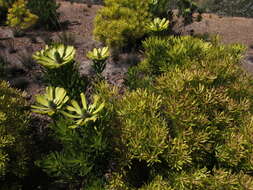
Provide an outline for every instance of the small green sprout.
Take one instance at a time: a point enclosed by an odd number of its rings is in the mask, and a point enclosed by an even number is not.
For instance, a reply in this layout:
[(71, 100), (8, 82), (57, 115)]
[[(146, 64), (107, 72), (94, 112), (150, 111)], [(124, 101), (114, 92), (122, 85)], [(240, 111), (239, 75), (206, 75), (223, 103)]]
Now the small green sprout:
[(93, 66), (92, 66), (95, 72), (99, 74), (101, 74), (105, 68), (106, 66), (106, 61), (109, 56), (110, 56), (109, 49), (108, 47), (104, 47), (102, 48), (94, 48), (93, 51), (89, 51), (87, 54), (87, 57), (93, 61)]
[(57, 45), (50, 46), (46, 45), (45, 49), (36, 52), (33, 56), (33, 57), (37, 62), (39, 64), (49, 69), (53, 69), (58, 68), (73, 61), (75, 56), (75, 48), (72, 46), (65, 46), (61, 44)]
[(96, 94), (94, 97), (94, 103), (88, 106), (87, 103), (84, 93), (82, 93), (80, 94), (82, 106), (79, 105), (77, 101), (73, 100), (71, 102), (71, 106), (66, 106), (66, 109), (70, 112), (62, 111), (60, 112), (67, 117), (74, 119), (74, 125), (70, 126), (70, 128), (76, 128), (80, 126), (84, 126), (86, 124), (91, 121), (95, 122), (96, 121), (98, 117), (98, 113), (104, 108), (104, 102), (99, 104), (99, 102), (98, 104), (99, 98)]
[(163, 31), (167, 29), (169, 25), (169, 20), (165, 19), (166, 18), (161, 19), (159, 18), (155, 18), (147, 27), (150, 31), (155, 32), (159, 32)]
[(31, 107), (33, 112), (42, 114), (46, 114), (50, 116), (54, 115), (56, 112), (60, 110), (63, 106), (69, 99), (70, 98), (66, 95), (67, 93), (65, 90), (65, 89), (58, 87), (55, 88), (50, 86), (46, 88), (46, 91), (44, 95), (37, 95), (36, 98), (36, 105), (32, 105)]

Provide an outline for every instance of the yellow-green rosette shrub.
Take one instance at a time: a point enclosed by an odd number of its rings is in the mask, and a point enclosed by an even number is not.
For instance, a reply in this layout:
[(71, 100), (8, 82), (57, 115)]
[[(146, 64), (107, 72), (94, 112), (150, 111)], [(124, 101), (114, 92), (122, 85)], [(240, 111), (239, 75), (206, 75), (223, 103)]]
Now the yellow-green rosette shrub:
[(29, 112), (23, 108), (28, 105), (25, 100), (22, 96), (22, 92), (21, 92), (10, 87), (8, 83), (4, 81), (0, 81), (0, 177), (1, 185), (0, 189), (4, 187), (7, 189), (11, 189), (17, 186), (20, 179), (26, 175), (27, 169), (27, 165), (29, 158), (28, 146), (30, 142), (29, 138), (27, 134), (29, 123)]
[(28, 29), (29, 28), (35, 24), (37, 22), (38, 18), (34, 13), (33, 15), (27, 7), (27, 1), (25, 0), (17, 0), (17, 1), (13, 3), (11, 8), (8, 9), (7, 22), (8, 25), (19, 31), (22, 30)]
[(58, 44), (50, 46), (46, 45), (44, 49), (41, 50), (34, 53), (33, 57), (36, 61), (39, 64), (48, 69), (56, 69), (68, 64), (72, 63), (74, 60), (76, 51), (74, 47), (72, 46), (66, 46), (62, 44)]
[(98, 13), (95, 19), (95, 27), (94, 32), (95, 38), (101, 41), (107, 45), (107, 46), (117, 48), (121, 48), (125, 46), (130, 44), (134, 44), (137, 40), (143, 37), (147, 32), (146, 24), (151, 21), (151, 14), (149, 11), (149, 2), (140, 0), (106, 0), (105, 5)]

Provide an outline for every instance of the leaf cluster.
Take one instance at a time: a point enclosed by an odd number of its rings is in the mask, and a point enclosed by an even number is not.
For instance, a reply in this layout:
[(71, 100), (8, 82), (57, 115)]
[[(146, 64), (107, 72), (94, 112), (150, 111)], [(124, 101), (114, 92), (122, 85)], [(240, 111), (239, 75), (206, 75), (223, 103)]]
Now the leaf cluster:
[(130, 44), (134, 45), (136, 41), (144, 36), (147, 32), (145, 25), (151, 21), (151, 15), (149, 11), (149, 5), (148, 1), (134, 0), (107, 0), (103, 3), (105, 3), (105, 7), (100, 10), (99, 11), (95, 19), (95, 25), (94, 34), (96, 38), (106, 44), (107, 46), (115, 48), (122, 48)]
[(37, 21), (38, 20), (38, 16), (34, 14), (33, 15), (27, 7), (27, 1), (23, 0), (18, 0), (12, 4), (11, 8), (8, 9), (7, 22), (7, 24), (11, 27), (15, 28), (16, 31), (19, 31), (27, 29), (34, 25)]
[[(119, 162), (119, 168), (113, 175), (108, 189), (163, 189), (167, 190), (223, 189), (250, 189), (253, 183), (252, 172), (252, 157), (253, 153), (252, 138), (252, 78), (245, 73), (240, 67), (240, 60), (244, 51), (244, 47), (240, 45), (219, 45), (216, 41), (207, 42), (191, 37), (173, 37), (165, 38), (151, 37), (144, 42), (146, 59), (134, 68), (136, 72), (132, 72), (132, 77), (136, 76), (136, 84), (145, 77), (149, 79), (133, 90), (124, 94), (117, 108), (121, 126), (120, 138), (122, 143), (121, 148), (122, 162)], [(118, 182), (121, 186), (114, 184)]]
[(46, 29), (51, 29), (51, 30), (60, 28), (59, 18), (59, 14), (58, 9), (60, 5), (55, 1), (57, 0), (29, 0), (27, 5), (31, 12), (39, 17), (37, 24), (38, 27), (42, 27), (41, 26)]
[(79, 94), (85, 90), (88, 84), (86, 78), (80, 76), (78, 69), (78, 65), (75, 61), (75, 55), (76, 49), (72, 46), (66, 46), (62, 44), (55, 44), (53, 45), (47, 46), (43, 49), (34, 53), (33, 57), (37, 63), (43, 66), (44, 74), (44, 78), (46, 83), (51, 86), (55, 86), (61, 87), (68, 91), (71, 98), (79, 98)]
[(23, 97), (21, 92), (10, 87), (8, 83), (4, 81), (0, 81), (0, 179), (1, 185), (0, 189), (4, 188), (16, 188), (20, 185), (19, 182), (27, 173), (28, 169), (29, 157), (30, 154), (29, 149), (30, 138), (28, 134), (28, 130), (30, 117), (29, 112), (23, 109), (28, 104)]

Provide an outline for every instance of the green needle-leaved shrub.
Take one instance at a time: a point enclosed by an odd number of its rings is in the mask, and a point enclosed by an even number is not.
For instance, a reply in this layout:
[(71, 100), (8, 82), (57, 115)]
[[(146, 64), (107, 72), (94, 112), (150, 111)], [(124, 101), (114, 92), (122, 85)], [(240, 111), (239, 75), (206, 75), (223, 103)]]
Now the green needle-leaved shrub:
[(105, 5), (98, 13), (95, 19), (95, 27), (94, 32), (95, 38), (104, 43), (111, 48), (116, 49), (120, 49), (127, 46), (138, 46), (141, 39), (147, 35), (150, 29), (147, 27), (151, 22), (155, 18), (164, 18), (168, 19), (172, 21), (173, 17), (173, 10), (178, 8), (178, 16), (184, 18), (184, 23), (188, 24), (194, 21), (193, 17), (193, 13), (200, 12), (196, 4), (191, 0), (104, 0)]
[(151, 165), (159, 161), (159, 157), (164, 151), (167, 147), (166, 143), (168, 132), (165, 120), (161, 117), (159, 112), (158, 112), (161, 107), (162, 100), (160, 96), (156, 96), (154, 93), (150, 93), (145, 91), (138, 90), (125, 95), (120, 103), (118, 114), (122, 123), (122, 138), (122, 143), (127, 147), (130, 159), (144, 160)]
[[(128, 189), (155, 190), (159, 189), (166, 190), (199, 190), (206, 189), (211, 190), (224, 189), (233, 190), (250, 189), (253, 185), (253, 164), (252, 160), (253, 156), (252, 134), (253, 126), (253, 97), (252, 78), (240, 68), (240, 61), (245, 49), (242, 45), (222, 45), (212, 42), (207, 42), (191, 37), (177, 37), (161, 38), (153, 37), (145, 41), (146, 59), (136, 67), (140, 72), (132, 72), (132, 77), (136, 77), (136, 84), (146, 76), (150, 79), (138, 87), (142, 88), (124, 94), (119, 104), (119, 117), (121, 124), (121, 132), (120, 137), (122, 144), (122, 161), (118, 163), (120, 167), (114, 171), (107, 189)], [(152, 102), (156, 102), (157, 107), (152, 107)], [(160, 58), (160, 62), (154, 61)]]
[(10, 87), (8, 83), (4, 81), (0, 81), (0, 185), (0, 190), (9, 189), (18, 189), (21, 187), (20, 180), (27, 174), (28, 168), (29, 157), (31, 153), (28, 148), (28, 145), (32, 142), (27, 133), (29, 125), (29, 118), (30, 120), (29, 112), (23, 108), (28, 105), (25, 100), (22, 96), (22, 92), (21, 92)]
[(151, 14), (149, 11), (149, 2), (141, 0), (105, 0), (105, 7), (100, 10), (99, 11), (95, 19), (95, 25), (94, 34), (96, 38), (106, 44), (107, 46), (115, 48), (121, 48), (129, 44), (133, 44), (139, 39), (143, 37), (143, 35), (147, 33), (146, 24), (151, 21)]

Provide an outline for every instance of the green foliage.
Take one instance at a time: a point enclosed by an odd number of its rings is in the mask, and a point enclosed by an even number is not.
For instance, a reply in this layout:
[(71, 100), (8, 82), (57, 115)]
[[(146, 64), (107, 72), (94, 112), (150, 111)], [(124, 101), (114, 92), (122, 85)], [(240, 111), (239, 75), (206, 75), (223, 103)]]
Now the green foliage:
[[(60, 143), (62, 147), (62, 151), (53, 152), (48, 155), (41, 160), (37, 161), (37, 165), (41, 167), (49, 175), (57, 179), (57, 182), (67, 184), (69, 189), (81, 188), (88, 189), (94, 189), (95, 187), (98, 189), (102, 189), (103, 185), (104, 184), (98, 183), (97, 179), (102, 179), (105, 173), (108, 168), (108, 163), (110, 158), (109, 153), (111, 154), (110, 148), (108, 144), (106, 134), (108, 129), (104, 128), (107, 126), (102, 124), (100, 119), (97, 118), (94, 122), (85, 123), (86, 126), (73, 129), (68, 128), (73, 122), (65, 119), (56, 120), (58, 121), (50, 127), (54, 130), (55, 137)], [(95, 105), (93, 103), (90, 107)]]
[(38, 27), (42, 27), (41, 26), (46, 29), (56, 29), (60, 27), (59, 18), (59, 14), (57, 11), (58, 7), (59, 9), (59, 4), (55, 1), (57, 0), (29, 0), (28, 3), (28, 7), (32, 13), (38, 16), (39, 18), (38, 23)]
[(161, 106), (161, 97), (154, 94), (151, 94), (145, 91), (138, 90), (125, 95), (120, 103), (118, 112), (120, 119), (122, 123), (122, 143), (128, 148), (128, 153), (127, 157), (131, 159), (145, 160), (149, 164), (151, 165), (159, 161), (159, 156), (163, 153), (167, 146), (166, 144), (168, 131), (165, 121), (161, 118), (158, 112)]
[(194, 0), (150, 0), (151, 3), (150, 8), (150, 9), (154, 16), (155, 15), (159, 17), (168, 17), (169, 19), (173, 19), (174, 12), (173, 11), (173, 10), (178, 9), (177, 17), (182, 17), (185, 25), (189, 24), (193, 22), (194, 22), (193, 14), (196, 13), (198, 13), (197, 22), (200, 18), (201, 20), (201, 15), (202, 11), (195, 2)]
[(108, 122), (103, 111), (104, 105), (105, 103), (100, 99), (98, 95), (94, 95), (94, 100), (92, 104), (88, 104), (84, 94), (80, 94), (82, 106), (75, 100), (71, 100), (71, 105), (65, 106), (69, 98), (66, 94), (66, 91), (62, 88), (47, 87), (45, 95), (40, 95), (36, 97), (37, 103), (39, 105), (31, 106), (34, 112), (44, 114), (48, 114), (53, 120), (53, 124), (50, 126), (54, 134), (55, 138), (62, 148), (57, 149), (35, 163), (40, 167), (50, 176), (54, 178), (56, 183), (64, 183), (68, 189), (73, 189), (77, 188), (81, 189), (86, 187), (91, 189), (96, 188), (102, 189), (104, 182), (101, 180), (108, 167), (108, 163), (111, 158), (108, 154), (111, 153), (107, 140), (108, 129), (105, 128)]
[(63, 88), (55, 87), (57, 88), (51, 87), (47, 87), (44, 95), (37, 95), (36, 97), (36, 101), (37, 105), (34, 105), (30, 106), (34, 109), (32, 111), (36, 113), (45, 114), (51, 116), (55, 114), (61, 110), (64, 105), (69, 99), (70, 98), (66, 95), (67, 93)]
[(139, 189), (142, 190), (175, 190), (169, 185), (168, 181), (165, 180), (161, 177), (163, 176), (156, 176), (150, 183)]
[(197, 3), (194, 2), (194, 0), (178, 0), (177, 3), (178, 11), (179, 9), (178, 16), (179, 16), (183, 17), (185, 25), (190, 24), (193, 22), (194, 22), (193, 15), (194, 13), (198, 13), (198, 15), (196, 21), (200, 21), (202, 19), (201, 16), (202, 10), (198, 7)]
[(108, 47), (105, 47), (101, 48), (94, 48), (93, 51), (89, 51), (87, 54), (87, 57), (93, 61), (93, 65), (92, 66), (96, 74), (101, 74), (105, 68), (106, 66), (106, 61), (107, 59), (110, 55), (109, 49)]
[[(104, 43), (108, 46), (112, 48), (122, 48), (128, 46), (126, 45), (136, 46), (139, 39), (141, 39), (147, 35), (151, 27), (147, 27), (155, 17), (162, 18), (162, 17), (167, 18), (172, 21), (173, 17), (173, 9), (178, 9), (178, 16), (182, 16), (184, 19), (184, 23), (188, 24), (194, 21), (193, 18), (193, 13), (200, 11), (196, 4), (191, 0), (149, 0), (145, 1), (137, 0), (105, 0), (105, 7), (100, 10), (97, 15), (95, 21), (95, 25), (94, 34), (97, 39)], [(165, 29), (167, 23), (162, 23), (166, 25), (162, 28)]]
[(141, 38), (147, 33), (146, 24), (151, 21), (151, 15), (149, 11), (149, 2), (140, 0), (105, 0), (105, 7), (100, 10), (99, 11), (95, 19), (95, 25), (94, 34), (96, 38), (104, 43), (111, 48), (111, 47), (116, 48), (121, 48), (129, 44), (134, 45), (135, 41)]
[(166, 18), (160, 19), (161, 18), (156, 18), (146, 27), (152, 32), (160, 32), (168, 29), (169, 25), (169, 20), (164, 19)]
[(78, 98), (80, 93), (84, 91), (87, 85), (87, 80), (81, 77), (78, 71), (77, 64), (74, 59), (75, 55), (75, 48), (72, 46), (65, 46), (61, 44), (54, 44), (56, 45), (47, 46), (42, 50), (35, 53), (33, 57), (38, 63), (44, 67), (45, 79), (47, 85), (54, 86), (58, 86), (63, 88), (67, 90), (71, 98)]
[(55, 69), (67, 64), (71, 63), (74, 59), (76, 50), (75, 49), (73, 46), (66, 46), (62, 44), (58, 44), (56, 45), (48, 46), (48, 45), (42, 50), (41, 51), (37, 51), (33, 56), (33, 57), (37, 62), (39, 64), (43, 66), (48, 69)]
[(82, 126), (87, 125), (87, 123), (91, 121), (95, 122), (98, 118), (99, 117), (98, 113), (104, 108), (104, 102), (100, 104), (98, 103), (99, 101), (99, 97), (95, 95), (93, 104), (92, 104), (88, 106), (87, 103), (85, 96), (83, 93), (80, 94), (81, 100), (82, 105), (81, 108), (77, 101), (73, 100), (71, 102), (71, 106), (67, 106), (66, 108), (68, 111), (69, 112), (64, 111), (60, 112), (67, 117), (74, 119), (75, 124), (69, 127), (72, 128), (76, 128)]
[(7, 22), (7, 23), (10, 27), (14, 28), (15, 31), (19, 32), (26, 29), (30, 28), (32, 26), (37, 22), (38, 18), (36, 15), (31, 13), (29, 9), (27, 9), (27, 1), (25, 0), (18, 0), (12, 4), (12, 7), (8, 9)]
[[(136, 67), (141, 70), (131, 74), (138, 81), (147, 75), (150, 80), (140, 86), (142, 89), (133, 90), (132, 94), (138, 93), (139, 100), (128, 95), (129, 103), (123, 101), (120, 108), (126, 113), (123, 118), (121, 141), (128, 146), (124, 149), (125, 155), (137, 153), (142, 156), (134, 157), (145, 161), (153, 153), (147, 146), (156, 140), (163, 147), (153, 164), (146, 164), (148, 168), (148, 177), (136, 184), (137, 177), (128, 177), (133, 175), (134, 167), (141, 168), (137, 165), (132, 165), (130, 169), (121, 168), (118, 172), (121, 176), (120, 182), (131, 189), (142, 184), (140, 189), (199, 190), (234, 189), (238, 190), (251, 188), (253, 181), (251, 174), (253, 169), (252, 158), (253, 154), (252, 137), (252, 118), (253, 110), (252, 91), (252, 78), (245, 73), (240, 67), (240, 63), (245, 47), (236, 44), (227, 46), (219, 45), (216, 41), (206, 42), (190, 37), (175, 37), (165, 38), (151, 37), (144, 42), (146, 59)], [(150, 121), (155, 122), (157, 114), (159, 118), (159, 129), (154, 130), (154, 136), (148, 135), (146, 143), (140, 145), (145, 134), (146, 124)], [(153, 100), (145, 100), (152, 97), (159, 97), (159, 107), (156, 109), (149, 105)], [(153, 111), (155, 115), (148, 115), (150, 111), (147, 107), (143, 113), (135, 117), (141, 110), (140, 105), (145, 105)], [(136, 131), (128, 136), (124, 136), (124, 127), (128, 125), (127, 132)], [(113, 188), (118, 175), (111, 179)], [(133, 162), (131, 155), (125, 157)], [(159, 145), (152, 146), (159, 150)], [(164, 129), (162, 136), (159, 131)], [(147, 97), (142, 95), (148, 93)], [(138, 122), (142, 124), (139, 128)], [(126, 112), (124, 106), (128, 108)]]
[(0, 189), (13, 189), (11, 188), (17, 189), (20, 184), (19, 180), (23, 178), (26, 174), (28, 169), (27, 167), (29, 158), (28, 146), (30, 142), (30, 139), (27, 133), (28, 129), (29, 117), (30, 119), (29, 112), (24, 110), (24, 108), (27, 104), (23, 97), (21, 92), (16, 90), (12, 88), (4, 81), (0, 81), (0, 181), (1, 185)]
[(149, 86), (148, 84), (152, 80), (153, 76), (160, 74), (167, 71), (176, 66), (182, 66), (190, 64), (194, 62), (202, 60), (208, 54), (210, 50), (216, 48), (209, 42), (205, 42), (201, 39), (193, 38), (189, 36), (175, 37), (168, 37), (162, 38), (158, 36), (153, 36), (148, 38), (143, 42), (143, 46), (145, 50), (146, 59), (138, 65), (134, 67), (130, 68), (127, 74), (126, 83), (131, 89), (141, 88)]

